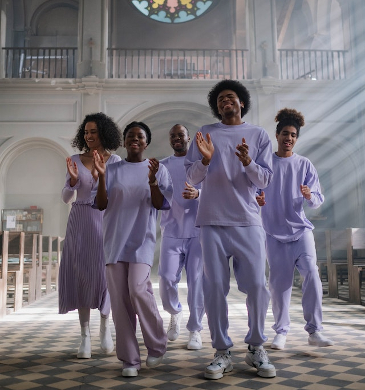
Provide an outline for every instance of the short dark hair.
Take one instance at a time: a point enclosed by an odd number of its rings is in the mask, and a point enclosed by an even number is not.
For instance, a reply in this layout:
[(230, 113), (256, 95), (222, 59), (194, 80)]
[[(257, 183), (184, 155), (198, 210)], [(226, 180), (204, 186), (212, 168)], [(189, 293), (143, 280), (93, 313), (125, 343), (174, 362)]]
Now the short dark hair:
[(145, 131), (147, 140), (147, 144), (150, 144), (151, 142), (152, 137), (150, 128), (143, 122), (141, 122), (133, 121), (126, 126), (123, 132), (123, 140), (125, 140), (128, 130), (132, 128), (137, 127)]
[(121, 146), (122, 136), (121, 131), (112, 119), (112, 118), (101, 112), (86, 115), (82, 123), (78, 128), (77, 133), (71, 143), (72, 147), (75, 147), (82, 151), (88, 152), (90, 150), (86, 142), (84, 137), (85, 127), (87, 123), (91, 122), (95, 122), (97, 126), (99, 139), (104, 149), (109, 150), (117, 150)]
[(170, 128), (170, 131), (177, 126), (180, 126), (186, 129), (188, 137), (189, 135), (189, 129), (184, 125), (178, 123), (174, 125)]
[(223, 80), (219, 82), (212, 88), (208, 94), (208, 102), (212, 112), (213, 116), (219, 119), (223, 119), (219, 113), (217, 103), (217, 99), (219, 94), (224, 90), (230, 90), (234, 91), (237, 95), (239, 99), (245, 105), (241, 109), (241, 118), (249, 111), (251, 103), (250, 94), (246, 87), (242, 85), (239, 81), (233, 80)]
[(280, 134), (280, 133), (284, 127), (288, 126), (292, 126), (296, 128), (297, 130), (297, 139), (299, 136), (300, 132), (300, 128), (304, 126), (305, 123), (303, 114), (294, 109), (285, 108), (278, 111), (274, 121), (278, 122), (276, 129), (276, 134)]

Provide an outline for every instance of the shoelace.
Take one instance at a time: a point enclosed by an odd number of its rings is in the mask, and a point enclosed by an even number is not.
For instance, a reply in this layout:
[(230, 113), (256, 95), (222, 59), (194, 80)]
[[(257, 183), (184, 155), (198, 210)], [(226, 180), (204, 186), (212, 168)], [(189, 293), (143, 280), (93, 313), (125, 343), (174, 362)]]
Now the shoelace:
[(220, 364), (219, 360), (223, 359), (223, 362), (227, 362), (228, 360), (228, 355), (226, 354), (222, 355), (224, 354), (217, 354), (217, 352), (214, 356), (214, 358), (211, 364), (212, 365), (220, 365)]
[(255, 355), (256, 353), (258, 357), (261, 364), (266, 363), (266, 362), (269, 363), (269, 358), (268, 360), (267, 352), (263, 349), (254, 349), (256, 350), (252, 351)]
[(171, 316), (170, 320), (169, 329), (173, 329), (171, 328), (176, 327), (177, 322), (175, 318), (175, 316)]
[(198, 332), (195, 331), (191, 337), (191, 340), (197, 342), (198, 340)]

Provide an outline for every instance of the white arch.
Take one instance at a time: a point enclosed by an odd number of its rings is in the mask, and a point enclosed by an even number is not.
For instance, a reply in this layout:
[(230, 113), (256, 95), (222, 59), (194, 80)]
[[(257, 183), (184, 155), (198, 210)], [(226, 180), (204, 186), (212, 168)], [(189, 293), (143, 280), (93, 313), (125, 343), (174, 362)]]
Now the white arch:
[[(57, 154), (63, 158), (65, 158), (70, 154), (62, 146), (54, 141), (45, 138), (37, 137), (32, 138), (24, 139), (16, 141), (5, 147), (5, 148), (0, 154), (0, 182), (4, 190), (5, 188), (5, 181), (9, 167), (17, 157), (20, 154), (26, 151), (33, 149), (41, 148), (50, 150)], [(6, 144), (10, 142), (7, 140)]]
[(147, 108), (143, 107), (138, 107), (124, 115), (116, 120), (117, 124), (122, 128), (132, 121), (143, 121), (150, 117), (155, 116), (159, 114), (163, 115), (169, 112), (175, 111), (188, 112), (195, 114), (201, 115), (205, 117), (211, 117), (210, 111), (209, 107), (198, 103), (194, 103), (183, 101), (176, 101), (170, 102), (160, 103)]
[(66, 7), (78, 10), (79, 6), (78, 1), (74, 0), (48, 0), (38, 7), (33, 14), (30, 21), (30, 26), (32, 33), (32, 34), (36, 35), (37, 33), (37, 28), (39, 21), (39, 20), (44, 14), (45, 13), (53, 9), (61, 7)]

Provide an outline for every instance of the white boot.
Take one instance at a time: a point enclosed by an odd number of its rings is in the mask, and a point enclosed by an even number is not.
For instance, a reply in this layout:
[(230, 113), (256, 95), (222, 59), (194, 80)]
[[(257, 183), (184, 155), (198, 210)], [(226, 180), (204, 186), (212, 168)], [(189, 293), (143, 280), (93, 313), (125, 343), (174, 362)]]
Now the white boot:
[(109, 354), (114, 351), (114, 345), (110, 330), (109, 323), (109, 317), (104, 318), (106, 317), (101, 316), (100, 319), (100, 344), (101, 348), (104, 353)]
[(81, 337), (82, 337), (80, 346), (77, 354), (77, 358), (80, 358), (87, 359), (91, 358), (91, 338), (89, 326), (88, 324), (86, 327), (81, 327)]

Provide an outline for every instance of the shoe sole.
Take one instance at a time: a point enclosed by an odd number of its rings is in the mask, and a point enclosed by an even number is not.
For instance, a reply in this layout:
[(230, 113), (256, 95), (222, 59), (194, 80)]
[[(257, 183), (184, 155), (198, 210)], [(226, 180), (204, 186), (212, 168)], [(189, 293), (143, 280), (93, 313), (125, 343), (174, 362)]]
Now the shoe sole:
[(91, 358), (91, 354), (79, 353), (77, 355), (78, 360), (79, 359), (89, 359)]
[(208, 379), (216, 380), (222, 378), (224, 373), (227, 373), (232, 371), (234, 366), (230, 365), (229, 366), (225, 368), (223, 372), (213, 373), (205, 372), (204, 375), (205, 378)]
[(257, 371), (257, 375), (264, 378), (271, 378), (276, 377), (276, 371), (275, 369), (267, 370), (258, 369), (252, 362), (252, 361), (246, 358), (245, 357), (245, 362), (250, 366), (256, 369)]
[(284, 350), (285, 348), (285, 346), (275, 345), (277, 344), (271, 344), (271, 349), (278, 350)]
[(138, 371), (134, 372), (126, 373), (124, 373), (124, 375), (122, 371), (122, 375), (124, 377), (134, 377), (138, 376)]
[(323, 347), (333, 346), (335, 344), (333, 343), (320, 343), (312, 342), (308, 340), (308, 344), (312, 346)]
[(198, 350), (202, 349), (202, 346), (191, 346), (187, 345), (187, 349), (190, 350)]

